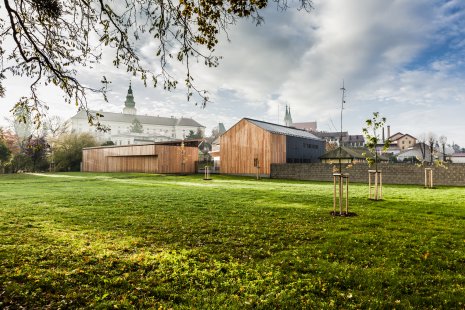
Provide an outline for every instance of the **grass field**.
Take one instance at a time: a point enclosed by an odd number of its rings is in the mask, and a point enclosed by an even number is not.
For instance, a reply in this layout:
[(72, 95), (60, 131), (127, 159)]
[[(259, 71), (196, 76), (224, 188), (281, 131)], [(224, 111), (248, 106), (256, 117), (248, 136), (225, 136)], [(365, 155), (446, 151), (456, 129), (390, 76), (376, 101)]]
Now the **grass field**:
[(0, 308), (127, 308), (244, 309), (345, 308), (426, 309), (430, 308), (465, 309), (465, 188), (442, 187), (435, 189), (424, 189), (418, 186), (385, 186), (385, 200), (376, 202), (367, 199), (367, 185), (351, 184), (350, 210), (358, 215), (350, 218), (329, 216), (332, 206), (332, 184), (326, 183), (267, 180), (214, 176), (212, 181), (203, 181), (201, 176), (167, 176), (140, 174), (71, 174), (49, 175), (0, 175)]

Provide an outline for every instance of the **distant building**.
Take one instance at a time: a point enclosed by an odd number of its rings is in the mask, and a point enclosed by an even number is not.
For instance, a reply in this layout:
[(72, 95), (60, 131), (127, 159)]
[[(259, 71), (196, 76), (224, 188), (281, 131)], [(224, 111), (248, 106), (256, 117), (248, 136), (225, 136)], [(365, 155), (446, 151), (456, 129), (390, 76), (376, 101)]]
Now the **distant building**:
[[(107, 132), (98, 132), (95, 127), (89, 125), (87, 115), (85, 111), (80, 111), (70, 119), (70, 125), (71, 131), (79, 133), (84, 132), (92, 133), (102, 142), (111, 141), (116, 145), (143, 144), (183, 139), (188, 135), (190, 131), (196, 132), (200, 131), (204, 133), (205, 127), (191, 118), (159, 117), (160, 116), (137, 115), (132, 87), (130, 84), (122, 113), (107, 112), (99, 111), (98, 113), (104, 115), (100, 120), (101, 124), (111, 129)], [(91, 111), (91, 114), (96, 115), (97, 111)]]
[[(339, 163), (339, 159), (343, 163), (362, 163), (367, 162), (366, 157), (363, 153), (369, 154), (369, 151), (365, 148), (354, 148), (342, 146), (335, 149), (326, 153), (320, 157), (321, 163), (329, 163), (333, 164), (335, 163)], [(382, 155), (378, 155), (378, 162), (388, 162), (388, 158)]]
[(296, 123), (292, 123), (292, 127), (299, 129), (305, 130), (311, 132), (316, 132), (317, 130), (317, 122), (315, 121), (311, 121), (313, 122), (306, 122)]
[(465, 153), (455, 153), (451, 155), (450, 154), (450, 159), (452, 163), (465, 163)]
[[(412, 163), (425, 161), (423, 162), (431, 162), (431, 156), (430, 147), (427, 145), (423, 143), (418, 143), (413, 146), (407, 149), (402, 150), (396, 154), (396, 158), (398, 162), (410, 162)], [(433, 152), (433, 160), (435, 156), (435, 149)]]
[(347, 135), (342, 138), (342, 146), (349, 147), (364, 147), (365, 145), (365, 140), (363, 135)]
[(330, 143), (334, 143), (339, 144), (339, 140), (341, 139), (341, 134), (343, 139), (349, 136), (347, 131), (340, 133), (342, 132), (326, 132), (320, 131), (322, 132), (314, 132), (313, 134), (318, 137), (323, 139), (327, 142)]
[(393, 146), (397, 146), (399, 150), (405, 150), (409, 148), (412, 148), (416, 143), (417, 139), (409, 134), (404, 134), (399, 132), (389, 137), (388, 138)]

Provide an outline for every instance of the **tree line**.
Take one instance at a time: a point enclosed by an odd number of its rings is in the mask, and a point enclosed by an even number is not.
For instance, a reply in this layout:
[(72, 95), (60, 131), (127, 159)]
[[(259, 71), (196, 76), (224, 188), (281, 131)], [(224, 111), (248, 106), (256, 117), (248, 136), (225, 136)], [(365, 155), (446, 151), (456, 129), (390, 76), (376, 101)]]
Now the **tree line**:
[(59, 117), (54, 116), (44, 119), (44, 125), (40, 129), (32, 128), (29, 122), (24, 123), (12, 122), (11, 128), (0, 128), (0, 172), (5, 173), (32, 172), (57, 171), (79, 171), (82, 158), (82, 148), (95, 146), (99, 145), (94, 136), (89, 133), (77, 133), (68, 131), (69, 127), (67, 122), (63, 122)]

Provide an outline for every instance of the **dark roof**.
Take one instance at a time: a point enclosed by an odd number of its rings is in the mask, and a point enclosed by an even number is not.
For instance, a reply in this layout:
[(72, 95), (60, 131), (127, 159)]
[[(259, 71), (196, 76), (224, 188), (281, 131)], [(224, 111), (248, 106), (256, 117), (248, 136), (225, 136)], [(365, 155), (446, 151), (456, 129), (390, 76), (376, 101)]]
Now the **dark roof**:
[[(318, 132), (313, 132), (314, 135), (319, 137), (322, 138), (331, 137), (335, 137), (339, 138), (341, 136), (341, 132), (326, 132), (320, 131)], [(348, 132), (346, 131), (344, 132), (342, 132), (342, 136), (344, 137), (348, 135)]]
[[(362, 155), (363, 153), (370, 154), (367, 148), (351, 148), (342, 146), (335, 149), (326, 153), (319, 158), (322, 159), (366, 159), (366, 156)], [(389, 161), (387, 160), (389, 159), (384, 156), (380, 155), (378, 155), (378, 159), (382, 161)]]
[[(98, 113), (103, 114), (102, 121), (111, 121), (116, 122), (133, 123), (134, 119), (138, 119), (142, 125), (147, 124), (153, 125), (176, 126), (183, 126), (202, 127), (206, 127), (191, 118), (179, 118), (163, 117), (143, 115), (136, 115), (120, 113), (108, 112), (103, 112), (91, 111), (92, 116)], [(80, 111), (71, 119), (87, 119), (87, 115), (85, 111)]]
[(291, 127), (288, 127), (276, 124), (266, 122), (252, 119), (248, 118), (244, 118), (244, 119), (265, 130), (269, 132), (282, 135), (298, 137), (316, 140), (322, 140), (311, 133), (307, 131)]
[(347, 136), (343, 136), (342, 141), (345, 142), (354, 142), (352, 141), (360, 142), (358, 141), (364, 142), (365, 140), (363, 135), (349, 135)]

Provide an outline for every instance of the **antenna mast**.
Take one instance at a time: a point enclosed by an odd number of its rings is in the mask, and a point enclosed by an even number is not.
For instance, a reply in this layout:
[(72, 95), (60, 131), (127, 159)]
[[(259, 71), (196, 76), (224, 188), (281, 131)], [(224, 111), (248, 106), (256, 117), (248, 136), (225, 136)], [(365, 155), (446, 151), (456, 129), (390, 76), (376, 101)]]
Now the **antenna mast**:
[(340, 124), (340, 131), (339, 150), (339, 173), (343, 174), (342, 173), (342, 166), (341, 159), (342, 147), (343, 129), (342, 127), (343, 123), (342, 124), (343, 116), (343, 112), (345, 100), (345, 92), (344, 79), (343, 81), (343, 85), (341, 89), (342, 91), (341, 107)]
[(345, 90), (346, 90), (344, 86), (344, 79), (343, 81), (343, 85), (341, 89), (342, 91), (341, 109), (340, 124), (340, 146), (342, 146), (342, 138), (343, 134), (342, 123), (343, 112), (345, 100)]

